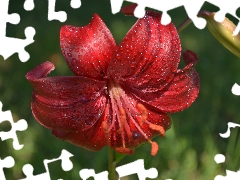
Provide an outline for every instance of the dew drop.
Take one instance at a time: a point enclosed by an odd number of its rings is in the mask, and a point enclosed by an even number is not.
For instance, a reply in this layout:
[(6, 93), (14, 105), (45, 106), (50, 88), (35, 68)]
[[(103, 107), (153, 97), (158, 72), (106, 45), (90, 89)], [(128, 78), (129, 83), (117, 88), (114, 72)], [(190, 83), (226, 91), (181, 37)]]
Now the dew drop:
[(142, 138), (142, 134), (140, 132), (136, 131), (135, 130), (132, 134), (132, 139), (134, 140), (138, 140), (136, 139)]
[(75, 58), (73, 58), (72, 61), (72, 65), (75, 66), (77, 65), (77, 62)]
[(116, 58), (119, 59), (120, 59), (120, 54), (116, 54)]

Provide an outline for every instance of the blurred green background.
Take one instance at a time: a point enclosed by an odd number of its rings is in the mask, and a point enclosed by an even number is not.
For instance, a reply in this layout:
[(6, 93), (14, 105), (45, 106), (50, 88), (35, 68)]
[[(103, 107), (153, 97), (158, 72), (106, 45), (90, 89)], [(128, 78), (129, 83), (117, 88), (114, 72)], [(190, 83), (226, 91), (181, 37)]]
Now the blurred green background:
[[(156, 137), (155, 139), (161, 148), (155, 157), (150, 156), (150, 144), (144, 145), (137, 149), (134, 155), (128, 156), (119, 162), (118, 166), (132, 162), (139, 159), (144, 159), (146, 169), (153, 167), (157, 168), (159, 180), (171, 179), (178, 180), (192, 179), (197, 180), (210, 180), (219, 174), (225, 175), (225, 170), (237, 171), (240, 167), (240, 137), (239, 128), (232, 129), (230, 138), (224, 139), (220, 137), (218, 133), (225, 133), (227, 129), (227, 122), (234, 122), (240, 124), (240, 97), (232, 94), (231, 89), (234, 83), (240, 84), (240, 60), (217, 42), (207, 29), (199, 30), (192, 24), (180, 33), (181, 42), (183, 50), (190, 49), (198, 55), (199, 61), (196, 67), (201, 80), (200, 95), (191, 107), (182, 112), (171, 115), (173, 124), (171, 129), (167, 132), (164, 138)], [(67, 21), (63, 23), (56, 20), (49, 22), (47, 18), (48, 10), (48, 0), (35, 1), (35, 9), (28, 12), (23, 9), (24, 0), (10, 0), (9, 13), (18, 13), (22, 18), (18, 25), (7, 24), (7, 36), (25, 39), (24, 30), (27, 26), (35, 27), (36, 33), (34, 38), (35, 42), (25, 48), (31, 57), (25, 64), (21, 62), (16, 54), (5, 60), (0, 56), (0, 100), (3, 104), (3, 111), (11, 110), (14, 120), (25, 119), (28, 123), (28, 130), (17, 133), (20, 142), (25, 147), (17, 151), (13, 149), (12, 140), (0, 141), (0, 158), (3, 159), (8, 156), (13, 156), (15, 160), (15, 167), (8, 169), (3, 169), (7, 180), (24, 178), (22, 171), (23, 165), (30, 163), (34, 168), (34, 174), (40, 174), (45, 172), (43, 160), (56, 158), (60, 156), (62, 148), (75, 155), (71, 159), (74, 165), (73, 169), (67, 173), (62, 170), (60, 160), (49, 165), (51, 179), (80, 179), (79, 172), (82, 168), (93, 169), (98, 173), (107, 170), (107, 147), (98, 152), (91, 152), (55, 138), (50, 131), (39, 124), (33, 117), (30, 109), (30, 105), (32, 88), (25, 78), (25, 74), (33, 68), (45, 61), (50, 61), (54, 63), (56, 68), (50, 75), (69, 75), (73, 74), (68, 68), (62, 55), (59, 44), (59, 30), (62, 25), (67, 24), (78, 26), (83, 26), (88, 23), (94, 13), (98, 13), (113, 34), (118, 44), (137, 19), (133, 17), (125, 16), (120, 13), (112, 15), (109, 0), (82, 0), (82, 6), (78, 9), (71, 9), (69, 0), (56, 1), (56, 11), (64, 10), (68, 16)], [(181, 7), (169, 12), (172, 18), (173, 23), (177, 26), (187, 18), (185, 9)], [(214, 156), (219, 153), (223, 154), (227, 157), (225, 163), (217, 164), (214, 160)], [(10, 131), (11, 125), (6, 121), (0, 124), (0, 131)], [(218, 7), (205, 3), (202, 9), (212, 11), (218, 11)], [(122, 179), (137, 179), (136, 174)]]

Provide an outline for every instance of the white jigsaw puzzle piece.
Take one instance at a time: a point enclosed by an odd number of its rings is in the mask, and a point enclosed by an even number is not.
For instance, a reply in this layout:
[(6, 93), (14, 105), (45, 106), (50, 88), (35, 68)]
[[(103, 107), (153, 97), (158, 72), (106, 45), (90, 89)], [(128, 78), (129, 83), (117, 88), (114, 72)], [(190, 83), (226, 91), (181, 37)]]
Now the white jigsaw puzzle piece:
[[(208, 2), (215, 5), (216, 6), (220, 8), (220, 10), (215, 14), (214, 19), (218, 22), (222, 22), (224, 19), (227, 13), (231, 15), (237, 19), (240, 20), (238, 16), (236, 14), (237, 9), (240, 7), (240, 1), (230, 0), (228, 0), (227, 5), (226, 6), (226, 1), (214, 0), (209, 0)], [(238, 24), (233, 34), (233, 35), (237, 35), (239, 33), (240, 27), (240, 23), (238, 23)]]
[(240, 124), (235, 123), (231, 122), (228, 122), (228, 128), (226, 132), (227, 133), (219, 133), (222, 138), (228, 138), (230, 135), (230, 131), (231, 133), (230, 128), (240, 127)]
[[(147, 0), (149, 1), (143, 0), (126, 0), (126, 1), (138, 4), (134, 12), (134, 15), (138, 18), (142, 18), (145, 14), (145, 9), (146, 7), (154, 9), (162, 12), (162, 17), (161, 22), (163, 25), (167, 25), (171, 22), (171, 18), (167, 12), (167, 11), (172, 10), (179, 7), (184, 6), (187, 13), (189, 17), (193, 22), (197, 28), (203, 29), (206, 25), (206, 20), (202, 18), (197, 17), (198, 13), (205, 1), (203, 0), (199, 1), (185, 0), (173, 0), (169, 1), (165, 0), (166, 1), (152, 0)], [(112, 0), (111, 1), (112, 13), (116, 13), (119, 12), (124, 1), (120, 0), (116, 3)]]
[(24, 8), (26, 11), (30, 11), (34, 9), (35, 5), (34, 4), (34, 0), (26, 0), (24, 3)]
[(106, 171), (104, 171), (100, 173), (96, 174), (94, 169), (83, 169), (79, 171), (79, 175), (83, 180), (87, 180), (88, 178), (93, 177), (94, 179), (95, 180), (108, 180), (108, 172)]
[[(50, 21), (55, 20), (59, 20), (61, 22), (65, 22), (67, 19), (67, 13), (64, 11), (62, 11), (56, 12), (55, 9), (56, 0), (48, 0), (48, 20)], [(79, 0), (71, 0), (70, 4), (72, 8), (80, 8), (81, 4), (81, 1)]]
[(76, 9), (81, 7), (81, 0), (71, 0), (70, 4), (72, 8)]
[[(144, 167), (144, 161), (142, 158), (131, 163), (120, 166), (116, 168), (117, 173), (118, 171), (119, 178), (135, 174), (138, 176), (139, 180), (144, 180), (147, 178), (155, 179), (158, 175), (156, 168), (151, 168), (147, 170)], [(108, 172), (106, 171), (96, 174), (94, 169), (81, 169), (79, 173), (80, 177), (84, 180), (86, 180), (91, 177), (92, 177), (96, 180), (108, 180)]]
[(48, 20), (50, 21), (55, 20), (59, 20), (61, 22), (65, 22), (67, 20), (67, 16), (66, 12), (62, 11), (56, 12), (55, 9), (56, 0), (48, 0)]
[[(206, 25), (206, 20), (197, 16), (198, 13), (205, 2), (208, 2), (220, 8), (220, 11), (219, 11), (215, 14), (214, 19), (219, 22), (222, 22), (227, 13), (230, 14), (237, 19), (240, 20), (238, 16), (236, 15), (236, 11), (240, 6), (240, 1), (231, 0), (227, 2), (226, 6), (226, 1), (216, 0), (211, 0), (207, 1), (203, 0), (194, 1), (190, 0), (160, 0), (162, 1), (156, 0), (125, 0), (125, 1), (135, 3), (138, 5), (135, 10), (134, 14), (137, 18), (141, 18), (144, 16), (146, 7), (154, 9), (162, 12), (162, 17), (161, 22), (163, 25), (167, 25), (171, 22), (171, 18), (167, 12), (167, 11), (183, 6), (185, 9), (188, 16), (193, 22), (196, 27), (200, 29), (203, 29)], [(110, 0), (112, 11), (113, 14), (118, 13), (120, 10), (124, 1), (124, 0)], [(237, 35), (239, 33), (240, 29), (240, 24), (239, 22), (233, 34), (233, 35)]]
[(33, 38), (35, 34), (35, 29), (32, 27), (28, 27), (25, 29), (25, 33), (26, 39), (22, 39), (6, 37), (6, 27), (8, 22), (12, 24), (18, 24), (20, 21), (20, 17), (17, 13), (12, 14), (8, 14), (8, 12), (9, 0), (1, 0), (0, 3), (0, 55), (2, 55), (3, 56), (5, 60), (15, 53), (18, 53), (19, 58), (22, 62), (26, 62), (30, 57), (28, 53), (26, 52), (24, 48), (28, 45), (34, 42)]
[(57, 158), (52, 159), (50, 160), (46, 160), (46, 159), (43, 161), (46, 171), (47, 172), (36, 175), (33, 175), (33, 171), (34, 169), (32, 165), (30, 164), (25, 164), (22, 169), (24, 174), (25, 174), (26, 178), (20, 180), (51, 180), (50, 178), (50, 174), (49, 170), (48, 165), (49, 164), (56, 161), (61, 160), (61, 165), (63, 170), (65, 171), (69, 171), (73, 168), (73, 164), (70, 159), (73, 155), (66, 150), (63, 149), (60, 156)]
[(14, 122), (12, 116), (11, 111), (8, 110), (8, 111), (3, 112), (2, 109), (2, 104), (0, 100), (0, 123), (4, 121), (9, 121), (11, 124), (11, 130), (7, 132), (0, 132), (0, 137), (2, 140), (3, 141), (9, 139), (13, 139), (13, 147), (15, 150), (19, 150), (23, 148), (24, 145), (20, 145), (18, 139), (16, 132), (17, 131), (23, 131), (27, 129), (28, 125), (26, 121), (27, 120), (22, 119), (16, 122)]
[(240, 178), (240, 170), (236, 172), (228, 170), (226, 170), (226, 176), (218, 175), (213, 179), (216, 180), (239, 180)]
[(231, 90), (234, 95), (240, 96), (240, 86), (236, 83), (235, 83), (232, 88)]
[[(216, 180), (239, 180), (240, 178), (240, 170), (236, 172), (228, 170), (226, 170), (226, 176), (218, 175), (213, 179)], [(240, 127), (240, 124), (229, 122), (228, 125), (228, 129), (226, 133), (222, 134), (220, 132), (220, 136), (224, 138), (226, 138), (230, 137), (230, 128)], [(214, 158), (215, 162), (219, 164), (220, 163), (224, 163), (225, 161), (225, 156), (222, 154), (216, 154)]]
[[(6, 37), (6, 30), (7, 24), (8, 22), (12, 24), (17, 24), (20, 22), (20, 18), (19, 14), (15, 13), (11, 14), (8, 14), (9, 0), (1, 0), (0, 3), (0, 55), (2, 55), (4, 59), (5, 60), (15, 53), (18, 53), (19, 58), (22, 62), (26, 62), (30, 57), (29, 53), (25, 52), (25, 47), (33, 43), (34, 41), (34, 37), (36, 32), (34, 28), (32, 27), (26, 27), (24, 32), (25, 34), (26, 39), (20, 39), (16, 38)], [(65, 22), (67, 18), (67, 13), (63, 11), (55, 12), (55, 8), (56, 0), (48, 0), (48, 20), (50, 21), (54, 20), (58, 20), (61, 22)], [(32, 0), (25, 0), (24, 5), (25, 6), (23, 6), (26, 11), (30, 11), (34, 9), (34, 1)], [(72, 8), (79, 8), (81, 5), (81, 1), (79, 0), (71, 0), (70, 4)]]
[(0, 157), (0, 180), (6, 180), (4, 173), (3, 168), (10, 168), (14, 166), (15, 165), (15, 161), (14, 161), (13, 157), (9, 156), (5, 158), (2, 160)]
[(225, 156), (222, 154), (218, 154), (216, 155), (215, 155), (214, 159), (216, 163), (220, 164), (218, 163), (224, 163), (225, 161)]
[(157, 172), (156, 168), (151, 168), (147, 170), (144, 167), (144, 161), (142, 158), (131, 163), (124, 165), (121, 166), (116, 168), (116, 170), (118, 173), (120, 178), (123, 177), (128, 176), (133, 174), (137, 174), (139, 180), (145, 180), (146, 178), (150, 178), (152, 179), (157, 178), (158, 174), (158, 170)]

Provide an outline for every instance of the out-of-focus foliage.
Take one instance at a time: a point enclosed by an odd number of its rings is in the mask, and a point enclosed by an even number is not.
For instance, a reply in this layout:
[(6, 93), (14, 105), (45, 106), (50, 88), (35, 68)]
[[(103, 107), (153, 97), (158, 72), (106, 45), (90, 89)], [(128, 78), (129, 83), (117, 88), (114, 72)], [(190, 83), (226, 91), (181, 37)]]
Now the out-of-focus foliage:
[[(225, 168), (236, 172), (240, 167), (240, 141), (238, 129), (233, 129), (230, 139), (222, 139), (218, 134), (226, 132), (228, 121), (240, 123), (240, 97), (234, 96), (231, 92), (232, 85), (236, 82), (240, 84), (240, 60), (217, 42), (207, 29), (199, 30), (192, 24), (180, 33), (183, 50), (189, 49), (198, 54), (199, 61), (196, 67), (201, 79), (201, 86), (199, 96), (193, 105), (183, 112), (172, 114), (173, 125), (164, 138), (157, 137), (156, 140), (161, 147), (156, 157), (150, 156), (150, 144), (144, 145), (137, 149), (134, 155), (129, 156), (120, 161), (119, 166), (140, 159), (144, 159), (146, 168), (153, 167), (157, 168), (160, 180), (169, 178), (179, 180), (193, 179), (198, 180), (209, 180), (220, 174), (225, 174)], [(10, 0), (9, 13), (19, 13), (22, 21), (17, 25), (7, 24), (7, 36), (11, 37), (24, 38), (24, 28), (31, 25), (36, 29), (35, 42), (26, 48), (31, 57), (28, 62), (22, 63), (16, 54), (5, 61), (0, 57), (0, 100), (4, 105), (3, 110), (11, 110), (15, 120), (26, 119), (29, 125), (26, 131), (18, 133), (19, 141), (25, 145), (22, 150), (16, 151), (12, 148), (12, 140), (0, 141), (0, 159), (10, 155), (14, 157), (16, 163), (14, 167), (9, 169), (4, 169), (7, 179), (15, 179), (24, 178), (22, 171), (22, 165), (29, 163), (34, 166), (34, 174), (44, 173), (43, 159), (58, 158), (63, 148), (75, 155), (72, 159), (74, 166), (73, 170), (66, 172), (62, 171), (60, 162), (53, 163), (49, 166), (52, 179), (80, 179), (79, 172), (82, 168), (95, 169), (96, 173), (107, 170), (107, 147), (99, 152), (91, 152), (55, 138), (50, 131), (40, 125), (31, 114), (30, 104), (32, 88), (25, 78), (25, 74), (36, 66), (47, 60), (53, 62), (57, 68), (50, 75), (72, 75), (65, 62), (59, 47), (59, 31), (62, 24), (69, 24), (77, 26), (82, 26), (88, 23), (94, 13), (98, 13), (112, 32), (118, 44), (137, 19), (119, 13), (115, 15), (111, 14), (110, 2), (106, 0), (82, 1), (81, 9), (72, 9), (69, 1), (56, 1), (56, 11), (63, 10), (68, 14), (68, 20), (64, 23), (55, 20), (50, 22), (47, 19), (47, 1), (35, 1), (35, 10), (28, 12), (23, 9), (24, 0), (14, 1)], [(182, 7), (169, 12), (176, 27), (188, 17)], [(226, 162), (222, 165), (215, 162), (214, 157), (218, 152), (226, 155)], [(3, 121), (0, 125), (0, 130), (8, 131), (11, 127), (9, 123)], [(201, 8), (210, 11), (218, 11), (216, 7), (206, 4)], [(137, 179), (136, 174), (124, 179)]]

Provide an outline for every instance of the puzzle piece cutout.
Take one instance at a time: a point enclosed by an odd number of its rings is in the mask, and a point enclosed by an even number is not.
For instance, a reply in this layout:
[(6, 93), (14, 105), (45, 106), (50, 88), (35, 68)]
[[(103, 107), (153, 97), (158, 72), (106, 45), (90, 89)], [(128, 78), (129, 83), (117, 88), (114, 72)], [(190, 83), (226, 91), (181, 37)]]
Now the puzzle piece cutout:
[(230, 128), (240, 127), (240, 124), (235, 123), (231, 122), (228, 122), (228, 128), (226, 132), (227, 133), (220, 133), (220, 136), (223, 138), (228, 138), (230, 135), (230, 131), (231, 133)]
[[(6, 37), (6, 30), (7, 24), (8, 22), (12, 24), (17, 24), (20, 22), (20, 18), (19, 14), (15, 13), (11, 14), (8, 14), (9, 2), (9, 0), (1, 0), (0, 3), (0, 55), (2, 55), (4, 59), (5, 60), (15, 53), (18, 53), (19, 58), (22, 62), (26, 62), (30, 57), (29, 53), (26, 52), (25, 49), (26, 46), (32, 44), (34, 41), (34, 37), (36, 32), (34, 28), (32, 27), (26, 27), (24, 32), (26, 39), (20, 39), (16, 38)], [(50, 21), (54, 20), (58, 20), (61, 22), (65, 22), (67, 18), (67, 14), (63, 11), (55, 12), (55, 8), (56, 0), (48, 0), (48, 20)], [(23, 7), (26, 11), (30, 11), (34, 9), (34, 1), (32, 0), (26, 0)], [(81, 4), (81, 0), (71, 0), (70, 4), (72, 8), (80, 8)]]
[[(48, 20), (50, 21), (55, 20), (59, 20), (61, 22), (65, 22), (67, 19), (67, 13), (64, 11), (60, 11), (56, 12), (55, 10), (56, 0), (48, 0)], [(26, 0), (24, 4), (24, 9), (28, 11), (30, 11), (34, 9), (34, 1), (32, 0)], [(70, 5), (72, 8), (76, 9), (81, 7), (81, 0), (71, 0)]]
[[(213, 179), (216, 180), (239, 180), (240, 178), (240, 170), (236, 172), (228, 170), (226, 170), (226, 176), (218, 175)], [(240, 127), (240, 124), (229, 122), (228, 124), (228, 128), (226, 132), (226, 133), (221, 134), (220, 132), (220, 135), (222, 138), (226, 138), (230, 137), (230, 128)], [(225, 156), (221, 154), (216, 154), (214, 158), (215, 162), (219, 164), (220, 163), (224, 163), (225, 161)]]
[[(156, 168), (151, 168), (147, 170), (144, 167), (144, 161), (142, 158), (131, 163), (117, 167), (116, 170), (118, 172), (119, 178), (120, 178), (134, 174), (137, 174), (139, 180), (145, 180), (146, 178), (150, 178), (152, 179), (157, 177), (158, 175)], [(95, 180), (108, 180), (108, 172), (106, 171), (100, 172), (102, 173), (95, 174), (95, 171), (92, 169), (82, 169), (79, 173), (80, 177), (84, 180), (86, 180), (91, 177), (94, 177)]]
[(152, 179), (157, 178), (158, 174), (158, 170), (157, 172), (156, 168), (151, 168), (147, 170), (144, 167), (144, 161), (142, 158), (131, 163), (124, 165), (121, 166), (116, 168), (116, 170), (118, 173), (120, 177), (129, 176), (127, 175), (137, 174), (139, 180), (145, 180), (146, 178), (150, 178)]
[(34, 0), (26, 0), (24, 3), (24, 8), (26, 11), (30, 11), (34, 9), (35, 5), (34, 4)]
[(49, 160), (45, 160), (43, 161), (46, 172), (41, 174), (35, 175), (33, 175), (33, 171), (34, 169), (32, 165), (28, 164), (24, 165), (22, 169), (24, 174), (25, 174), (26, 178), (20, 180), (51, 180), (49, 171), (48, 164), (56, 161), (61, 160), (61, 165), (63, 170), (65, 171), (69, 171), (73, 168), (73, 164), (70, 159), (73, 155), (66, 150), (63, 149), (60, 156), (57, 158)]
[[(65, 22), (67, 19), (67, 13), (63, 11), (56, 12), (55, 9), (56, 0), (48, 0), (48, 20), (50, 21), (55, 20), (59, 20), (61, 22)], [(71, 0), (70, 4), (72, 8), (80, 8), (81, 4), (81, 1), (79, 0)]]
[(232, 88), (232, 90), (231, 90), (234, 95), (240, 96), (240, 86), (236, 83), (235, 83)]
[(95, 180), (108, 180), (108, 171), (104, 171), (100, 173), (96, 174), (94, 169), (83, 169), (79, 171), (79, 175), (83, 180), (87, 180), (88, 178), (93, 177), (94, 179)]
[[(240, 170), (236, 172), (228, 170), (226, 170), (226, 176), (218, 175), (213, 179), (216, 180), (239, 180), (240, 178)], [(225, 161), (225, 156), (221, 154), (216, 154), (214, 158), (215, 162), (219, 164), (220, 163), (224, 163)]]
[(0, 137), (2, 140), (3, 141), (7, 139), (13, 139), (13, 147), (15, 150), (19, 150), (23, 148), (24, 145), (20, 145), (18, 139), (16, 132), (19, 131), (23, 131), (27, 129), (28, 125), (26, 121), (27, 120), (22, 119), (16, 122), (13, 121), (13, 117), (12, 116), (11, 111), (8, 110), (8, 111), (3, 112), (2, 109), (2, 103), (0, 100), (0, 123), (4, 121), (8, 121), (10, 122), (12, 127), (10, 131), (6, 132), (0, 132)]
[[(162, 17), (161, 22), (163, 25), (167, 25), (171, 22), (171, 18), (167, 12), (167, 11), (183, 6), (185, 9), (188, 16), (193, 22), (196, 27), (200, 29), (203, 29), (206, 25), (206, 20), (197, 16), (198, 13), (201, 8), (205, 2), (208, 2), (220, 8), (220, 10), (215, 14), (214, 19), (219, 22), (222, 22), (227, 13), (231, 14), (234, 17), (239, 20), (240, 20), (238, 16), (236, 15), (236, 11), (240, 6), (240, 1), (230, 0), (228, 1), (226, 6), (226, 1), (212, 0), (207, 1), (203, 0), (194, 1), (188, 0), (161, 0), (163, 1), (155, 0), (125, 0), (125, 1), (135, 3), (138, 5), (134, 11), (134, 15), (138, 18), (142, 18), (145, 14), (145, 9), (146, 7), (154, 9), (162, 12)], [(119, 12), (124, 1), (124, 0), (110, 0), (113, 15), (114, 14), (118, 12)], [(233, 35), (237, 35), (239, 33), (240, 29), (240, 23), (238, 23), (238, 24), (233, 34)]]
[(3, 168), (10, 168), (14, 166), (15, 162), (13, 158), (14, 157), (9, 156), (5, 158), (2, 160), (0, 157), (0, 179), (2, 180), (6, 180), (4, 173)]
[(24, 48), (28, 45), (34, 42), (33, 38), (35, 34), (35, 29), (32, 27), (27, 27), (24, 32), (26, 37), (26, 39), (22, 39), (6, 37), (6, 28), (7, 22), (11, 23), (12, 24), (18, 24), (20, 21), (20, 17), (19, 15), (15, 13), (11, 14), (8, 14), (9, 0), (1, 0), (0, 3), (0, 55), (2, 55), (5, 60), (15, 53), (18, 53), (19, 58), (22, 62), (26, 62), (30, 57), (30, 55), (26, 52)]

